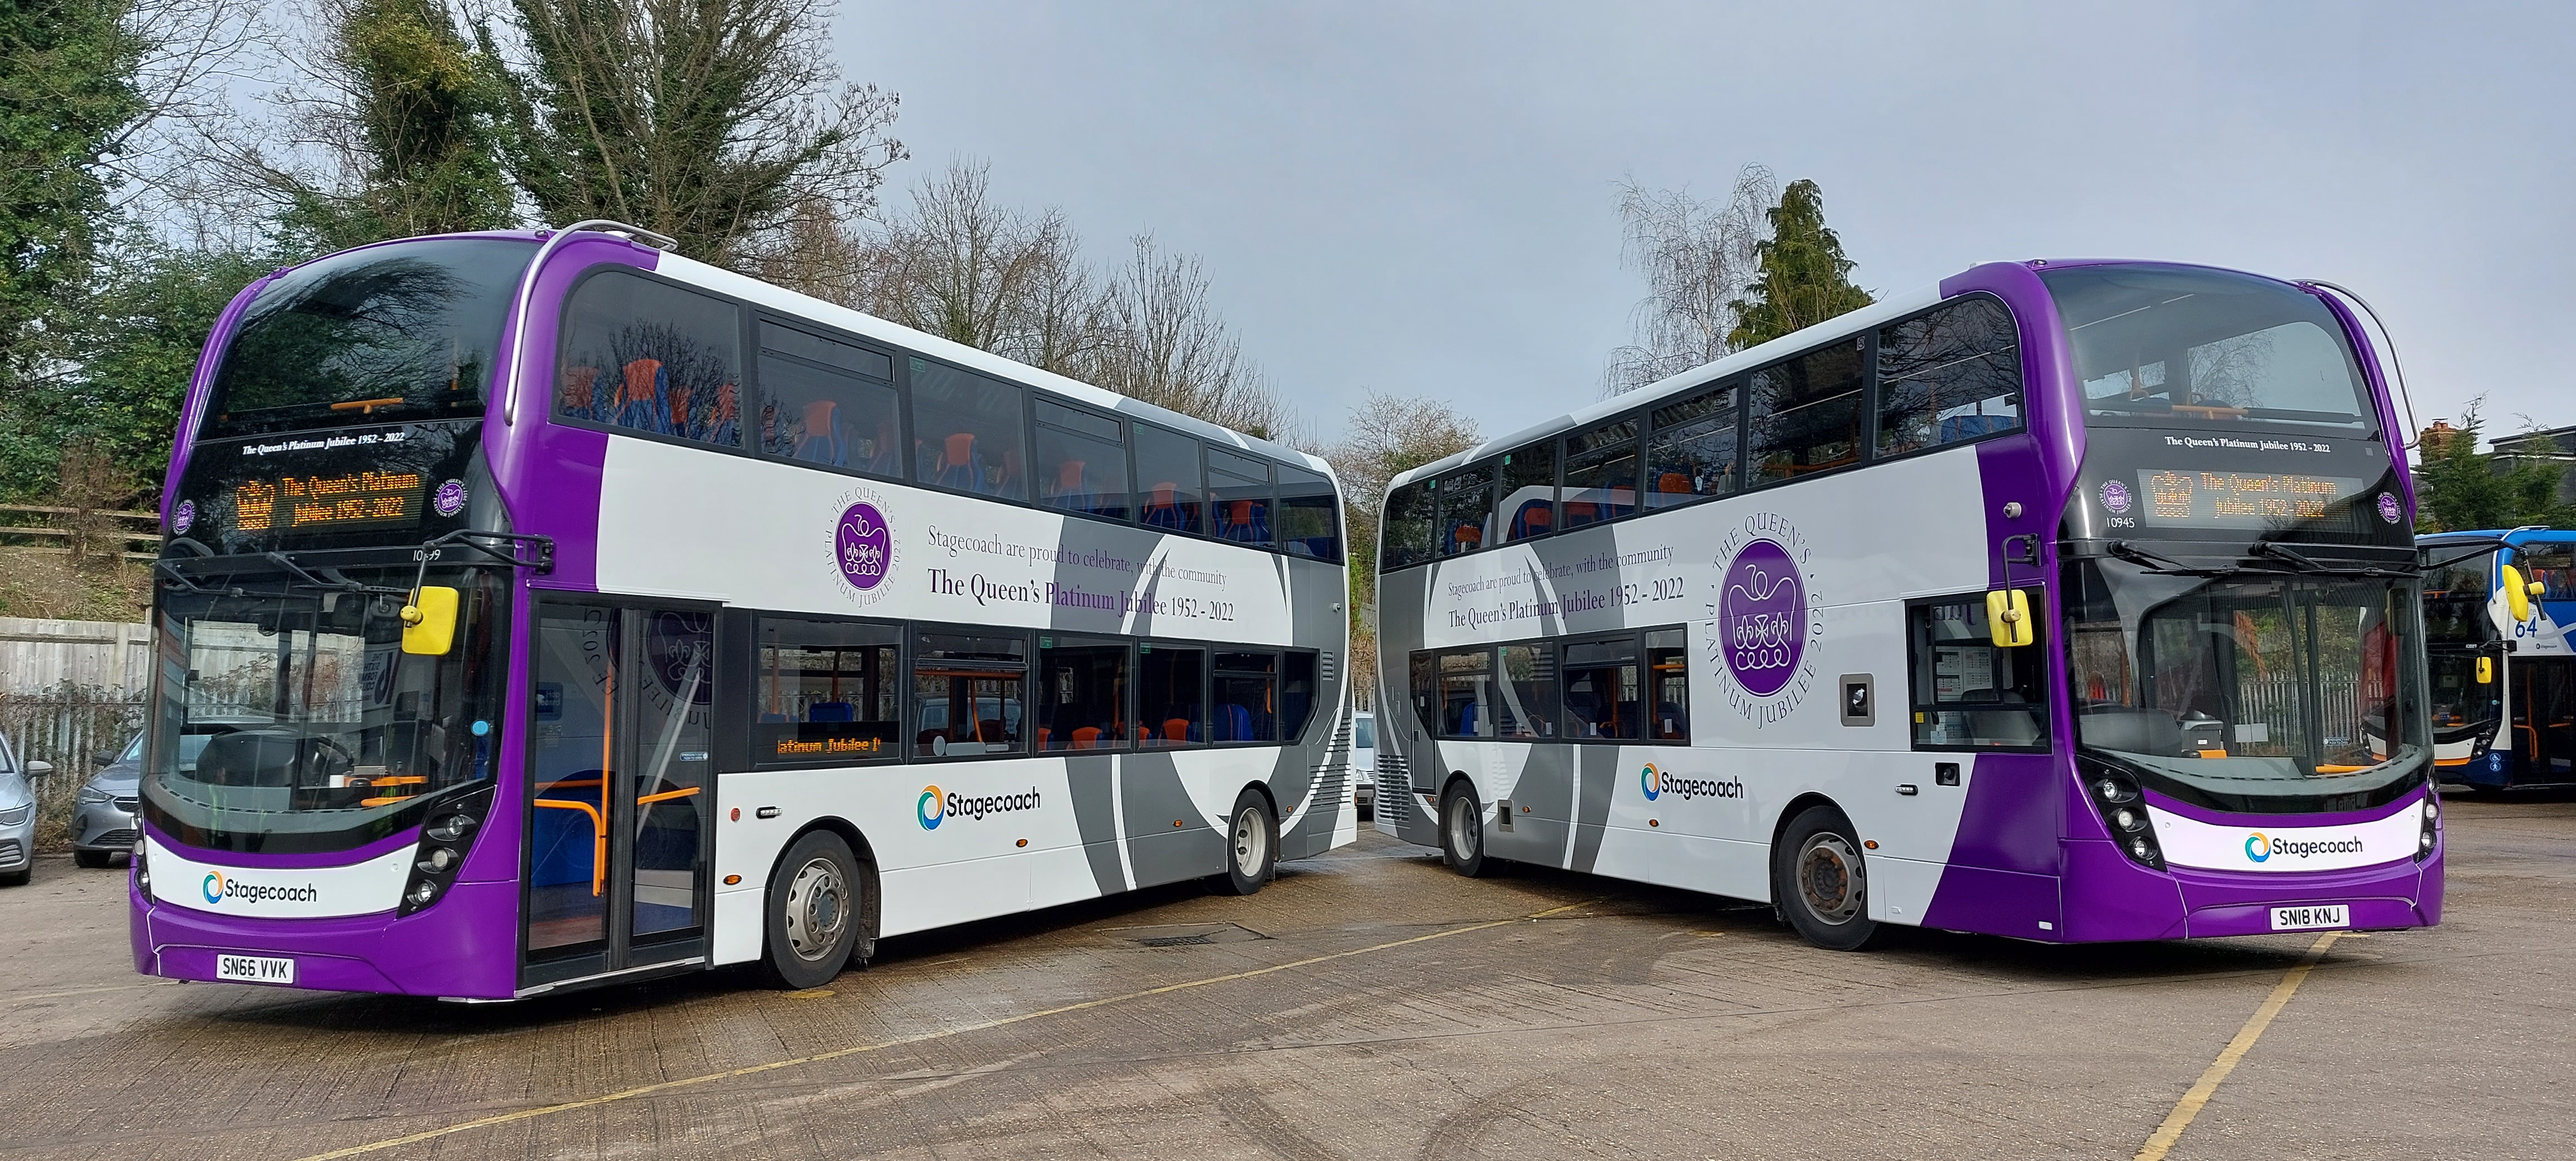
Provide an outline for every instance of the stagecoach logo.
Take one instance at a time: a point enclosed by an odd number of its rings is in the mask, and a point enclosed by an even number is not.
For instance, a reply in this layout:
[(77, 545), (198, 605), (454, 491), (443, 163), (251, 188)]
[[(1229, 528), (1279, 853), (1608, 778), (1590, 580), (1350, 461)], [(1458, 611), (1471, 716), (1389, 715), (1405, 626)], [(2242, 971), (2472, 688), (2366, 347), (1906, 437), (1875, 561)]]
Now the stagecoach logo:
[(2344, 839), (2296, 841), (2251, 831), (2244, 845), (2244, 852), (2249, 861), (2258, 864), (2266, 862), (2276, 855), (2304, 860), (2314, 855), (2355, 854), (2364, 851), (2364, 842), (2358, 834)]
[(1657, 801), (1668, 792), (1685, 801), (1700, 797), (1742, 799), (1745, 794), (1741, 779), (1718, 780), (1677, 777), (1650, 763), (1642, 767), (1640, 774), (1641, 789), (1648, 802)]
[(251, 906), (271, 899), (283, 902), (311, 903), (318, 899), (318, 888), (310, 884), (298, 886), (283, 886), (247, 883), (218, 871), (210, 871), (201, 882), (201, 894), (209, 905), (219, 904), (228, 899)]
[(442, 517), (453, 517), (463, 510), (468, 500), (468, 492), (462, 480), (450, 479), (439, 485), (432, 498), (432, 510)]
[(193, 524), (196, 511), (193, 501), (182, 500), (173, 510), (171, 520), (171, 530), (173, 535), (184, 535)]
[(2393, 494), (2383, 492), (2377, 499), (2377, 510), (2386, 523), (2395, 524), (2400, 522), (2402, 515), (2402, 506)]
[(1718, 601), (1710, 608), (1717, 623), (1709, 645), (1721, 673), (1733, 681), (1728, 702), (1749, 721), (1761, 727), (1785, 719), (1805, 698), (1815, 681), (1810, 646), (1823, 628), (1809, 605), (1812, 577), (1807, 568), (1812, 551), (1787, 518), (1774, 513), (1752, 513), (1731, 535), (1717, 558), (1720, 573)]
[(838, 498), (832, 544), (833, 564), (845, 596), (861, 604), (872, 604), (892, 591), (888, 583), (899, 557), (886, 512), (887, 500), (872, 487), (851, 489)]
[(983, 796), (966, 796), (946, 791), (934, 784), (924, 787), (916, 801), (916, 820), (925, 831), (937, 830), (945, 819), (955, 817), (981, 820), (989, 815), (1034, 810), (1041, 805), (1041, 793), (1034, 785), (1025, 792)]
[(2132, 505), (2131, 491), (2126, 484), (2118, 480), (2111, 480), (2103, 483), (2098, 491), (2104, 508), (2114, 515), (2127, 513)]

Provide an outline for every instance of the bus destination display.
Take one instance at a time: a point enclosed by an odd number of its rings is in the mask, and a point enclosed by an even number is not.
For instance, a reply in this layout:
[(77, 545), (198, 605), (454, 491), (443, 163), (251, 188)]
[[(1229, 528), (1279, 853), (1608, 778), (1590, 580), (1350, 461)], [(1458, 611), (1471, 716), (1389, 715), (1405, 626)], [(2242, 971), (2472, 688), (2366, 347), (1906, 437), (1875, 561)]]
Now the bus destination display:
[(308, 531), (412, 525), (420, 523), (426, 490), (424, 473), (393, 470), (365, 470), (332, 474), (290, 475), (244, 481), (233, 486), (235, 529), (242, 532)]
[(2140, 470), (2137, 475), (2148, 524), (2213, 528), (2264, 528), (2324, 518), (2336, 503), (2357, 494), (2364, 484), (2360, 479), (2287, 473), (2196, 470)]

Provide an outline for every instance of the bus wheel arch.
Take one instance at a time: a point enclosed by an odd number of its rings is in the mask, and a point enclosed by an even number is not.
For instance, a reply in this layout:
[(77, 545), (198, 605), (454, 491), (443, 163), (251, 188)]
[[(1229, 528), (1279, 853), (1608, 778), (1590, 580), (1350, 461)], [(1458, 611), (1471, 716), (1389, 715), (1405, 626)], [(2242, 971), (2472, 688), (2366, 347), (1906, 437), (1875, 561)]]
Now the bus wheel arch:
[(1437, 829), (1444, 861), (1458, 874), (1471, 878), (1483, 877), (1494, 868), (1494, 861), (1486, 853), (1483, 841), (1483, 805), (1473, 779), (1461, 771), (1453, 771), (1443, 786), (1438, 802)]
[(1253, 781), (1240, 790), (1230, 811), (1223, 831), (1225, 870), (1217, 879), (1232, 895), (1252, 895), (1274, 876), (1280, 858), (1281, 828), (1276, 802), (1266, 785)]
[(1856, 827), (1838, 805), (1820, 795), (1805, 796), (1784, 813), (1771, 848), (1771, 883), (1775, 910), (1805, 941), (1828, 950), (1859, 951), (1876, 942), (1883, 928), (1868, 915), (1866, 855)]

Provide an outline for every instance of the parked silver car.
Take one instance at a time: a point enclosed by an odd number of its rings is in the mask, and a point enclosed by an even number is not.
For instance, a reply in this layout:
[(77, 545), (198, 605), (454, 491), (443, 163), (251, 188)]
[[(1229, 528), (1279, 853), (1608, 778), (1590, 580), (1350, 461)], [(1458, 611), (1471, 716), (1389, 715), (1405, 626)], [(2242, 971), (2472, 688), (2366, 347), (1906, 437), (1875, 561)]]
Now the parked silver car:
[(1375, 803), (1376, 775), (1375, 751), (1376, 737), (1374, 714), (1370, 711), (1355, 711), (1353, 715), (1353, 749), (1351, 764), (1357, 814), (1362, 821), (1373, 820)]
[(100, 754), (93, 759), (103, 764), (79, 792), (71, 822), (75, 864), (87, 868), (107, 868), (118, 854), (130, 854), (138, 838), (136, 815), (142, 754), (142, 736), (139, 732), (120, 754)]
[(42, 762), (21, 763), (10, 740), (0, 734), (0, 885), (23, 885), (32, 879), (36, 804), (31, 780), (51, 773), (52, 765)]

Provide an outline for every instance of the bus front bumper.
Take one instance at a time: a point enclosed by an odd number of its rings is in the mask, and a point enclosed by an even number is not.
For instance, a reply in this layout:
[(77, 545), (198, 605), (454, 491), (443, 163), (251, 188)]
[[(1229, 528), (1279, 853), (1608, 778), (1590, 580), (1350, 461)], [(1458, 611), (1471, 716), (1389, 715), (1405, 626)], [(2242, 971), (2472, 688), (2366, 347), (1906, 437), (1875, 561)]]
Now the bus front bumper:
[(130, 939), (136, 970), (143, 975), (202, 982), (245, 982), (219, 978), (217, 960), (224, 955), (292, 959), (295, 988), (479, 999), (508, 999), (515, 996), (518, 934), (516, 884), (508, 882), (459, 882), (437, 903), (407, 917), (390, 912), (328, 919), (233, 918), (146, 898), (129, 877)]
[(2068, 942), (2195, 938), (2287, 933), (2315, 928), (2279, 929), (2273, 925), (2275, 907), (2348, 906), (2350, 920), (2340, 929), (2383, 930), (2434, 926), (2440, 921), (2445, 840), (2438, 840), (2432, 853), (2420, 862), (2412, 859), (2338, 871), (2262, 874), (2175, 868), (2159, 871), (2137, 865), (2107, 841), (2067, 841), (2063, 847), (2065, 863), (2062, 938)]

